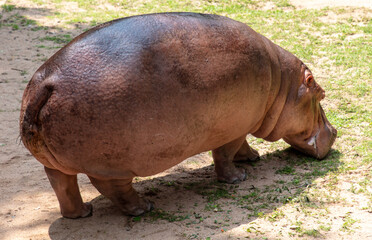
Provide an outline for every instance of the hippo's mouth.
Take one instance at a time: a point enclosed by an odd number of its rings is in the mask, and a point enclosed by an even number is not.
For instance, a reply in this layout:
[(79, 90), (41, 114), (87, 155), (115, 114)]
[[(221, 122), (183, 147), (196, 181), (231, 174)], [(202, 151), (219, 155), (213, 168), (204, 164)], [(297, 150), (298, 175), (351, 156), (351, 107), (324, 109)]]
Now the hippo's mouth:
[(314, 132), (311, 137), (304, 139), (298, 139), (294, 136), (290, 138), (282, 138), (294, 148), (302, 152), (318, 159), (323, 159), (328, 153), (335, 140), (337, 135), (337, 131), (328, 121), (322, 108), (320, 106), (320, 116), (317, 128)]

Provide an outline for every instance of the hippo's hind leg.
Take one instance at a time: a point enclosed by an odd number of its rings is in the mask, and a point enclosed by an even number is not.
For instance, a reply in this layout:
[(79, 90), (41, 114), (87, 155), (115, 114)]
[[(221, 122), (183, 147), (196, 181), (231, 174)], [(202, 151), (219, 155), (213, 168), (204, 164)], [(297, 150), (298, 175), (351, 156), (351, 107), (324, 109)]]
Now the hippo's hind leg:
[(132, 184), (132, 179), (109, 179), (107, 180), (99, 179), (89, 176), (91, 182), (97, 189), (101, 194), (108, 198), (126, 214), (136, 216), (140, 215), (149, 211), (153, 209), (153, 204), (149, 201), (143, 199), (138, 196), (137, 192), (133, 189)]
[(80, 194), (79, 189), (77, 182), (77, 175), (68, 175), (63, 173), (58, 170), (52, 169), (45, 167), (45, 171), (58, 199), (62, 216), (68, 218), (74, 218), (87, 217), (92, 215), (92, 207), (90, 203), (83, 203), (82, 198)]
[(257, 151), (249, 146), (248, 142), (245, 140), (240, 148), (234, 157), (234, 161), (238, 162), (243, 161), (255, 161), (259, 160), (259, 156), (260, 158), (258, 151)]
[(245, 136), (243, 136), (230, 142), (220, 147), (213, 150), (212, 153), (215, 165), (215, 168), (217, 175), (218, 180), (224, 182), (231, 183), (235, 183), (246, 180), (246, 171), (242, 168), (236, 168), (233, 162), (235, 154), (238, 152), (245, 140)]

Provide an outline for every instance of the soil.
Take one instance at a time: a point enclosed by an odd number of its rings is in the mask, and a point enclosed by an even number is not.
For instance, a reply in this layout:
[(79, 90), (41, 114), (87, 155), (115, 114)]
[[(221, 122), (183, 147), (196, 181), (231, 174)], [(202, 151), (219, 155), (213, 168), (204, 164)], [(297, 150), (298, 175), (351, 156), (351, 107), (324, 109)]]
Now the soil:
[[(39, 66), (57, 50), (53, 42), (40, 40), (47, 36), (66, 34), (76, 36), (88, 27), (81, 25), (71, 29), (62, 29), (55, 27), (56, 21), (44, 17), (49, 9), (40, 9), (36, 6), (27, 6), (27, 9), (17, 9), (9, 13), (3, 12), (2, 21), (17, 13), (30, 19), (36, 19), (45, 26), (53, 26), (50, 28), (33, 31), (33, 25), (20, 26), (18, 30), (5, 25), (0, 28), (0, 171), (0, 239), (147, 239), (184, 239), (188, 238), (205, 239), (209, 237), (213, 239), (243, 239), (247, 236), (247, 227), (253, 225), (271, 239), (277, 238), (281, 234), (291, 231), (290, 220), (284, 219), (272, 225), (262, 226), (256, 217), (247, 217), (246, 211), (239, 206), (222, 204), (223, 212), (217, 207), (210, 214), (204, 211), (207, 199), (195, 189), (195, 183), (206, 188), (216, 182), (211, 156), (206, 152), (195, 156), (159, 175), (137, 179), (134, 186), (140, 193), (155, 203), (157, 215), (134, 218), (122, 215), (110, 201), (100, 195), (85, 175), (79, 175), (79, 183), (83, 199), (93, 204), (94, 212), (92, 217), (74, 220), (61, 218), (58, 202), (40, 163), (33, 158), (20, 142), (19, 133), (19, 112), (22, 95), (28, 81)], [(232, 187), (242, 192), (269, 185), (279, 180), (286, 181), (289, 176), (275, 174), (275, 170), (285, 165), (285, 161), (276, 157), (266, 158), (268, 151), (264, 148), (258, 149), (263, 159), (256, 165), (246, 164), (242, 166), (248, 171), (248, 180)], [(329, 218), (338, 219), (355, 215), (365, 219), (359, 223), (360, 229), (351, 236), (362, 239), (372, 239), (371, 215), (352, 207), (335, 207), (330, 208)], [(348, 239), (351, 235), (331, 231), (326, 237), (332, 239)], [(171, 213), (176, 216), (191, 215), (184, 221), (174, 221), (165, 213)], [(358, 3), (362, 6), (371, 7), (370, 1), (345, 1), (346, 5)], [(322, 7), (330, 3), (340, 3), (340, 0), (331, 1), (317, 0), (316, 4)], [(296, 219), (296, 210), (288, 207), (286, 211), (292, 212), (291, 218)], [(271, 212), (283, 205), (278, 204), (269, 208)], [(299, 1), (301, 6), (306, 7), (307, 1)], [(297, 154), (290, 151), (284, 150), (284, 154)], [(332, 222), (337, 225), (342, 223)], [(222, 222), (228, 222), (225, 226)]]

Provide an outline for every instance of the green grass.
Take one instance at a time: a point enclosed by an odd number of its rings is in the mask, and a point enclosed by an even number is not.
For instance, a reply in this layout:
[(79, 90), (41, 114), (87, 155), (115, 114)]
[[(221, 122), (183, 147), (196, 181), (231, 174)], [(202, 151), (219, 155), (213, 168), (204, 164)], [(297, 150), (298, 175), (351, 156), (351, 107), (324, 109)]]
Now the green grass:
[(11, 5), (5, 4), (0, 7), (4, 10), (2, 11), (9, 12), (10, 12), (14, 10), (15, 8), (16, 10), (16, 6), (15, 5)]
[(303, 235), (311, 236), (312, 237), (317, 238), (322, 236), (322, 235), (318, 230), (314, 229), (309, 229), (311, 230), (305, 230), (303, 231)]
[(52, 36), (48, 36), (41, 38), (40, 37), (40, 41), (51, 41), (57, 44), (66, 44), (72, 40), (72, 38), (70, 34), (61, 34), (63, 35)]
[[(148, 219), (151, 221), (155, 221), (159, 220), (159, 219), (168, 221), (169, 222), (174, 222), (183, 221), (190, 218), (190, 216), (188, 215), (181, 215), (174, 213), (168, 212), (161, 209), (155, 209), (145, 215), (149, 217)], [(133, 219), (135, 221), (140, 221), (140, 219), (138, 217)]]
[(0, 27), (4, 26), (8, 26), (12, 28), (12, 30), (18, 30), (25, 27), (32, 26), (36, 25), (36, 21), (28, 18), (19, 14), (20, 13), (14, 13), (16, 14), (11, 14), (11, 15), (5, 18), (1, 15), (0, 16)]
[(352, 227), (357, 221), (358, 223), (358, 221), (354, 219), (349, 216), (347, 216), (344, 218), (344, 222), (341, 228), (341, 231), (352, 231)]
[(276, 171), (277, 174), (285, 174), (289, 175), (294, 174), (295, 170), (295, 169), (290, 166), (287, 166), (283, 167), (283, 168)]

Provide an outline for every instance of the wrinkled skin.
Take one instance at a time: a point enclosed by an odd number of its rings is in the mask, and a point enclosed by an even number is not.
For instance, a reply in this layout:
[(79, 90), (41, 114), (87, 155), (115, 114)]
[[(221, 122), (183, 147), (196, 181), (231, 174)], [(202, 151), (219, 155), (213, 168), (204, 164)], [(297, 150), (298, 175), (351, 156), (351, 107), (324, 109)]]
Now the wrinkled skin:
[(37, 70), (24, 92), (20, 120), (21, 137), (24, 144), (43, 165), (60, 204), (62, 216), (70, 218), (91, 216), (92, 206), (82, 201), (76, 179), (78, 173), (87, 174), (95, 187), (104, 195), (110, 199), (126, 214), (139, 215), (152, 209), (152, 203), (139, 197), (132, 187), (132, 177), (152, 175), (163, 171), (200, 152), (212, 150), (218, 180), (230, 183), (245, 180), (246, 174), (243, 169), (234, 167), (234, 161), (255, 160), (259, 157), (258, 152), (250, 147), (246, 141), (247, 133), (273, 142), (282, 138), (295, 148), (316, 158), (324, 158), (335, 140), (336, 131), (327, 120), (319, 103), (324, 97), (324, 92), (315, 81), (309, 69), (296, 57), (273, 43), (244, 24), (220, 16), (189, 13), (170, 13), (138, 16), (108, 22), (81, 35), (59, 51)]

